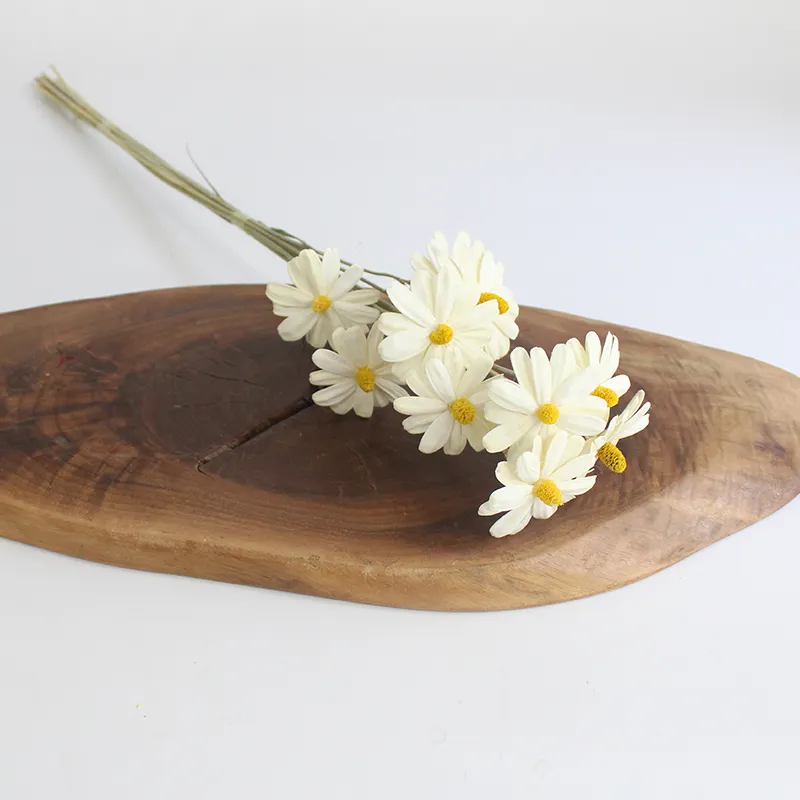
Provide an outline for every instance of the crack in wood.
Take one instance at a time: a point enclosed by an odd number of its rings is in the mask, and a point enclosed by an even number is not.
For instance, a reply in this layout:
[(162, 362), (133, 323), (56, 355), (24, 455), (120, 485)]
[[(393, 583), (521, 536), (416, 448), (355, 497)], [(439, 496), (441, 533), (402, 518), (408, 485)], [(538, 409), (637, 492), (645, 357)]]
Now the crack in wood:
[(202, 474), (206, 475), (203, 469), (209, 462), (222, 455), (233, 451), (270, 429), (313, 405), (312, 400), (307, 397), (301, 397), (289, 406), (280, 414), (269, 417), (264, 421), (253, 426), (233, 440), (214, 447), (196, 463), (196, 470)]

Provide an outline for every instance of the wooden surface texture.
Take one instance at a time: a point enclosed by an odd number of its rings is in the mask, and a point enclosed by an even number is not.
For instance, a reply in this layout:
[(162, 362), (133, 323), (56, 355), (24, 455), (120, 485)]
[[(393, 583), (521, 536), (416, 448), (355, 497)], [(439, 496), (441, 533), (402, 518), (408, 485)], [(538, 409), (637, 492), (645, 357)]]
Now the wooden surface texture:
[[(777, 368), (741, 356), (614, 325), (622, 344), (622, 369), (654, 404), (650, 428), (625, 443), (629, 469), (620, 476), (601, 470), (596, 488), (520, 534), (496, 541), (487, 534), (491, 520), (477, 517), (476, 508), (497, 485), (492, 470), (499, 457), (469, 452), (459, 457), (421, 455), (391, 408), (377, 412), (371, 421), (335, 415), (310, 403), (310, 349), (282, 342), (260, 285), (175, 289), (50, 306), (0, 316), (0, 535), (74, 556), (127, 567), (234, 582), (356, 601), (420, 609), (481, 610), (535, 606), (597, 593), (643, 578), (772, 513), (800, 492), (800, 379)], [(609, 325), (554, 312), (523, 308), (518, 345), (546, 347), (593, 328), (603, 336)]]

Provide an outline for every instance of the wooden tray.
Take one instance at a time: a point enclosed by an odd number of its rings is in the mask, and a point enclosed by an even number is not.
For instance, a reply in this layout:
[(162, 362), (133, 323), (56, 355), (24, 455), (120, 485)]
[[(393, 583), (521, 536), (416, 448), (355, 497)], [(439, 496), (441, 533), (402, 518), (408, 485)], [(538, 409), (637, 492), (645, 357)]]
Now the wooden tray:
[[(651, 427), (626, 445), (629, 469), (621, 477), (603, 471), (594, 490), (516, 536), (496, 541), (486, 533), (491, 520), (477, 517), (476, 508), (496, 485), (492, 470), (498, 456), (469, 453), (456, 458), (418, 453), (416, 439), (402, 431), (399, 415), (386, 408), (369, 421), (335, 415), (309, 403), (310, 349), (282, 342), (260, 285), (167, 290), (45, 307), (0, 316), (0, 535), (99, 562), (371, 603), (422, 609), (481, 610), (536, 606), (597, 593), (643, 578), (773, 512), (800, 492), (800, 378), (741, 356), (614, 325), (623, 345), (622, 368), (654, 403)], [(609, 325), (548, 311), (523, 308), (519, 344), (546, 347), (592, 328), (603, 334)]]

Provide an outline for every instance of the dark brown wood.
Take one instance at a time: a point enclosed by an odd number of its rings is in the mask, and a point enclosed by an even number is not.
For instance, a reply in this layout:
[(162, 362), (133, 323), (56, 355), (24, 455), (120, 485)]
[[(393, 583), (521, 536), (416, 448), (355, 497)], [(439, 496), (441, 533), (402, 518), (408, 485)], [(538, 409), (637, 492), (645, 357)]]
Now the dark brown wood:
[[(366, 421), (337, 415), (309, 404), (310, 350), (280, 341), (262, 287), (234, 286), (168, 290), (44, 307), (0, 316), (0, 535), (67, 554), (117, 565), (241, 583), (350, 600), (422, 609), (479, 610), (514, 608), (556, 602), (604, 591), (645, 577), (773, 512), (800, 492), (800, 379), (780, 369), (737, 355), (619, 326), (624, 369), (654, 404), (651, 427), (626, 445), (629, 468), (623, 475), (601, 473), (596, 489), (516, 536), (496, 541), (487, 534), (489, 520), (476, 516), (476, 508), (496, 485), (492, 470), (498, 456), (469, 453), (456, 457), (421, 455), (391, 408)], [(522, 310), (520, 344), (547, 347), (592, 328), (604, 333), (609, 325), (557, 313), (526, 308)]]

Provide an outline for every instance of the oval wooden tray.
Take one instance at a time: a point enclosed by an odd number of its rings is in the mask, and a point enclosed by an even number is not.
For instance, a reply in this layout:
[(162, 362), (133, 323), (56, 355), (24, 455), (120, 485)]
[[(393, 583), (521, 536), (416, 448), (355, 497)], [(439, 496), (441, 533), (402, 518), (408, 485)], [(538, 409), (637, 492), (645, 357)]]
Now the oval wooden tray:
[[(368, 421), (335, 415), (309, 403), (310, 350), (280, 341), (261, 285), (168, 290), (44, 307), (0, 316), (0, 535), (99, 562), (364, 602), (421, 609), (482, 610), (536, 606), (597, 593), (643, 578), (773, 512), (800, 492), (800, 379), (779, 369), (738, 355), (614, 325), (623, 349), (622, 368), (655, 406), (650, 427), (626, 446), (629, 470), (621, 476), (601, 473), (596, 489), (565, 507), (555, 517), (501, 541), (491, 538), (475, 509), (496, 485), (492, 470), (497, 456), (469, 453), (457, 458), (421, 455), (391, 408)], [(547, 347), (592, 328), (603, 334), (609, 325), (553, 312), (523, 308), (519, 344)]]

